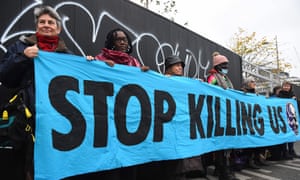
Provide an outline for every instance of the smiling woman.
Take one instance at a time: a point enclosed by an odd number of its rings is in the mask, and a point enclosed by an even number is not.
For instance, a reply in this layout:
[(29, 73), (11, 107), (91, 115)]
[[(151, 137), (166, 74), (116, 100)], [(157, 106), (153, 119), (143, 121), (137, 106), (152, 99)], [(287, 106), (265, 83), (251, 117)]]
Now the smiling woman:
[(107, 34), (105, 42), (105, 48), (102, 49), (102, 52), (95, 57), (96, 59), (105, 61), (106, 62), (113, 65), (114, 63), (140, 67), (141, 65), (137, 59), (130, 55), (132, 52), (132, 44), (131, 39), (127, 33), (124, 30), (120, 29), (113, 29)]
[(131, 39), (127, 33), (123, 30), (118, 28), (112, 30), (107, 34), (105, 42), (105, 48), (103, 48), (101, 53), (96, 56), (95, 58), (91, 56), (87, 56), (87, 60), (91, 60), (95, 59), (100, 60), (106, 62), (109, 66), (114, 66), (115, 63), (118, 64), (140, 67), (142, 71), (146, 71), (150, 68), (148, 66), (144, 66), (140, 64), (140, 63), (137, 59), (130, 55), (132, 52), (132, 43)]
[[(7, 48), (7, 52), (0, 61), (0, 81), (2, 85), (15, 91), (18, 90), (22, 91), (24, 95), (23, 99), (24, 103), (29, 109), (33, 116), (28, 121), (31, 127), (35, 128), (35, 102), (34, 79), (35, 81), (34, 72), (34, 58), (38, 56), (40, 50), (54, 52), (70, 53), (63, 40), (58, 36), (61, 31), (61, 19), (55, 10), (49, 6), (42, 6), (35, 8), (34, 13), (36, 28), (36, 33), (21, 36), (18, 40)], [(33, 178), (33, 168), (31, 154), (33, 150), (33, 147), (28, 148), (24, 147), (21, 152), (11, 149), (13, 156), (18, 158), (14, 160), (17, 165), (13, 165), (13, 167), (7, 166), (6, 165), (2, 172), (8, 173), (11, 179), (25, 179), (25, 176)], [(4, 162), (4, 164), (11, 164), (12, 159), (8, 162)], [(28, 161), (24, 165), (24, 158)], [(23, 163), (22, 167), (18, 166)]]

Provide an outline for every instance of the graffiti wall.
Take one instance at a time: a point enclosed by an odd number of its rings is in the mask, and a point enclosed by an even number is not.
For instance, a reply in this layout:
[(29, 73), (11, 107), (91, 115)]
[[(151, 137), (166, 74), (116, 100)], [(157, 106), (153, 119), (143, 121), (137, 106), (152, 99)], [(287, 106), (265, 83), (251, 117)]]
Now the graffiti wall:
[[(241, 61), (240, 57), (230, 51), (198, 34), (189, 30), (158, 15), (134, 4), (126, 0), (94, 0), (84, 1), (76, 0), (72, 1), (50, 0), (12, 0), (2, 2), (0, 14), (0, 56), (2, 57), (6, 51), (6, 48), (22, 34), (33, 33), (35, 30), (35, 25), (33, 19), (33, 12), (34, 8), (42, 4), (50, 5), (55, 8), (62, 17), (62, 21), (63, 29), (61, 34), (67, 45), (75, 54), (84, 56), (87, 55), (97, 55), (104, 46), (105, 35), (112, 29), (117, 28), (121, 28), (127, 31), (133, 41), (134, 47), (134, 51), (132, 55), (139, 59), (142, 64), (149, 66), (151, 69), (162, 73), (164, 68), (164, 57), (173, 54), (179, 55), (186, 62), (185, 75), (194, 78), (205, 78), (212, 65), (211, 55), (214, 51), (218, 51), (228, 57), (230, 61), (229, 75), (233, 82), (235, 87), (239, 88), (241, 83)], [(5, 88), (0, 86), (1, 101), (5, 100), (8, 92)]]

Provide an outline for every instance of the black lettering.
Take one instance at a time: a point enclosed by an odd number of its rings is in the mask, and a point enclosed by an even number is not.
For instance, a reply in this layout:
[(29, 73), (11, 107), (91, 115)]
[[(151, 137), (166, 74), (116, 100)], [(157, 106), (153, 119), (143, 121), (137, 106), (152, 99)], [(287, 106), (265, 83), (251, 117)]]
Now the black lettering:
[[(79, 93), (78, 80), (72, 77), (66, 76), (59, 76), (52, 79), (49, 85), (49, 90), (48, 90), (50, 102), (53, 107), (62, 115), (70, 121), (72, 127), (70, 132), (66, 134), (59, 132), (55, 130), (52, 130), (53, 145), (55, 149), (63, 151), (68, 151), (73, 149), (77, 147), (81, 144), (84, 139), (85, 134), (86, 130), (86, 123), (84, 118), (79, 110), (71, 103), (65, 98), (67, 91), (71, 90)], [(58, 121), (57, 119), (53, 119), (53, 121)]]
[(258, 113), (259, 114), (262, 112), (261, 107), (257, 104), (255, 104), (254, 107), (253, 112), (254, 126), (259, 135), (262, 135), (260, 136), (264, 135), (264, 119), (262, 117), (258, 117)]
[(215, 99), (215, 118), (216, 122), (215, 129), (215, 134), (213, 135), (218, 136), (223, 136), (224, 134), (224, 129), (226, 128), (222, 127), (221, 126), (221, 121), (220, 116), (221, 118), (221, 113), (220, 108), (221, 110), (220, 103), (220, 99), (221, 98), (217, 97)]
[(236, 116), (237, 120), (236, 118), (237, 130), (237, 135), (241, 135), (242, 134), (241, 131), (241, 123), (240, 108), (240, 103), (237, 99), (236, 102)]
[[(127, 85), (122, 87), (116, 97), (115, 104), (114, 114), (115, 118), (115, 124), (117, 131), (117, 136), (121, 143), (125, 144), (126, 145), (135, 145), (140, 143), (145, 140), (147, 136), (150, 129), (151, 121), (151, 106), (149, 98), (147, 94), (140, 86), (136, 85)], [(126, 126), (126, 111), (128, 103), (128, 102), (131, 97), (135, 97), (139, 100), (141, 109), (141, 115), (139, 126), (136, 131), (132, 133), (128, 131), (127, 127)], [(139, 121), (137, 120), (139, 119), (131, 119), (131, 121)]]
[[(171, 95), (168, 92), (158, 91), (156, 89), (155, 94), (155, 106), (154, 129), (154, 142), (158, 142), (163, 140), (163, 124), (167, 122), (171, 121), (175, 113), (176, 109), (176, 105), (174, 100)], [(168, 109), (164, 114), (164, 102), (167, 102), (168, 104)]]
[(231, 101), (228, 99), (226, 99), (226, 112), (227, 110), (226, 117), (226, 135), (229, 136), (233, 136), (237, 133), (236, 132), (235, 128), (232, 127), (231, 114)]
[(242, 121), (243, 133), (244, 135), (247, 134), (247, 131), (249, 127), (250, 134), (253, 135), (255, 134), (252, 123), (251, 117), (252, 107), (251, 109), (251, 104), (247, 104), (248, 106), (243, 102), (241, 102), (241, 107), (242, 117)]
[(276, 111), (275, 107), (273, 107), (267, 106), (269, 117), (270, 121), (270, 125), (274, 133), (277, 134), (279, 133), (279, 127), (277, 117)]
[(208, 138), (212, 137), (212, 133), (214, 124), (213, 113), (213, 109), (212, 105), (213, 97), (211, 96), (207, 96), (206, 102), (207, 104), (207, 111), (208, 115), (207, 122), (207, 136)]
[(197, 129), (199, 133), (201, 138), (205, 138), (205, 136), (203, 128), (202, 121), (200, 116), (202, 111), (204, 99), (205, 97), (204, 95), (200, 95), (198, 98), (197, 104), (196, 106), (195, 99), (195, 95), (193, 94), (188, 94), (189, 104), (190, 125), (190, 138), (192, 139), (196, 139), (197, 137), (196, 129)]
[(107, 96), (113, 96), (113, 85), (112, 83), (102, 82), (84, 81), (84, 93), (88, 95), (93, 95), (94, 115), (95, 124), (94, 129), (94, 147), (103, 147), (107, 146), (108, 136), (108, 117)]
[(278, 117), (280, 120), (282, 124), (282, 126), (280, 126), (281, 131), (284, 133), (288, 132), (287, 131), (287, 127), (285, 122), (286, 122), (283, 118), (281, 114), (282, 112), (282, 107), (278, 106), (280, 107), (277, 107), (277, 111)]

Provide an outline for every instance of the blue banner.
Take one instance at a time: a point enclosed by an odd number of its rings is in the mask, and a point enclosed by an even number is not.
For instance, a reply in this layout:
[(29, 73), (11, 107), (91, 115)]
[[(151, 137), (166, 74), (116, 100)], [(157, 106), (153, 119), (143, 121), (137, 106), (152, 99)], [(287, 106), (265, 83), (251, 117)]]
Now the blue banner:
[(264, 146), (299, 140), (298, 129), (298, 115), (297, 102), (292, 99), (268, 98), (262, 96), (218, 87), (186, 77), (168, 77), (153, 71), (142, 72), (139, 68), (121, 65), (111, 67), (100, 61), (87, 62), (85, 58), (73, 55), (44, 52), (40, 51), (35, 61), (36, 109), (36, 141), (34, 153), (35, 173), (35, 179), (59, 179), (70, 176), (144, 163), (152, 161), (190, 157), (221, 149), (240, 148)]

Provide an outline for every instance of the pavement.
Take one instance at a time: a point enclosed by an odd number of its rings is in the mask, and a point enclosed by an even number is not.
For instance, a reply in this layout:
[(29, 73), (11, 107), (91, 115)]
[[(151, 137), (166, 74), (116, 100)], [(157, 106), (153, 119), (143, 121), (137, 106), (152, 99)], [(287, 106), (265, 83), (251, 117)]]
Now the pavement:
[[(243, 169), (240, 171), (235, 172), (236, 177), (240, 180), (299, 180), (300, 178), (300, 158), (294, 158), (293, 160), (273, 161), (267, 161), (269, 165), (270, 166), (263, 166), (259, 169), (258, 170), (248, 169)], [(214, 166), (209, 166), (208, 169), (208, 174), (206, 178), (190, 178), (185, 180), (218, 180), (218, 178), (217, 177), (212, 175), (214, 170)], [(300, 154), (300, 141), (294, 143), (294, 149), (299, 156)]]

